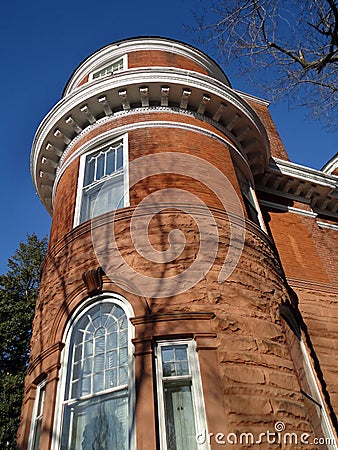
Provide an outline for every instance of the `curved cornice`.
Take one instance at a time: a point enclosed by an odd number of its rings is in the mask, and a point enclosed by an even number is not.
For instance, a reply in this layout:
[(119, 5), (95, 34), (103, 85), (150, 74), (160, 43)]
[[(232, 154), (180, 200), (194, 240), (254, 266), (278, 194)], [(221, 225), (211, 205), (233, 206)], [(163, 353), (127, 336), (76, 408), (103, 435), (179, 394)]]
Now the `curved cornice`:
[[(321, 170), (322, 172), (333, 175), (334, 173), (338, 168), (338, 151), (323, 167)], [(337, 176), (336, 174), (335, 176)]]
[[(314, 218), (317, 214), (327, 216), (338, 219), (338, 177), (328, 173), (276, 158), (271, 158), (269, 165), (264, 174), (258, 175), (255, 181), (256, 188), (257, 190), (284, 197), (310, 205), (312, 212), (307, 213), (314, 214)], [(303, 210), (302, 214), (307, 214)]]
[(109, 117), (123, 111), (127, 114), (135, 108), (144, 108), (144, 111), (153, 106), (172, 108), (176, 112), (185, 114), (191, 112), (198, 115), (198, 118), (212, 124), (226, 134), (247, 159), (254, 174), (264, 171), (269, 159), (269, 145), (265, 128), (251, 106), (229, 87), (211, 77), (179, 69), (167, 69), (162, 67), (134, 69), (88, 83), (61, 100), (43, 120), (34, 138), (31, 156), (31, 173), (38, 193), (48, 212), (52, 212), (51, 193), (60, 158), (68, 146), (80, 134), (103, 117)]
[(141, 37), (128, 39), (113, 43), (104, 47), (91, 55), (83, 61), (75, 71), (69, 80), (64, 90), (63, 96), (66, 96), (78, 87), (79, 83), (90, 73), (108, 63), (112, 60), (123, 56), (131, 52), (149, 50), (151, 50), (174, 53), (187, 58), (196, 63), (206, 70), (211, 76), (230, 87), (230, 82), (224, 73), (215, 61), (199, 50), (191, 46), (179, 41), (157, 37)]

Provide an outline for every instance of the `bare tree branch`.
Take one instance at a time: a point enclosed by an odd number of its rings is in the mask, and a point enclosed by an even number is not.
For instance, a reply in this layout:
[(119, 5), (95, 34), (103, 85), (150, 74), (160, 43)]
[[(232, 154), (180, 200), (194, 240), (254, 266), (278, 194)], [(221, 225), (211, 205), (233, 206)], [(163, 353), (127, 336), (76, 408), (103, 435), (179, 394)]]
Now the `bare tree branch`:
[(338, 102), (338, 4), (336, 0), (267, 0), (215, 0), (210, 10), (195, 14), (197, 26), (189, 29), (198, 33), (198, 42), (213, 48), (216, 53), (216, 58), (225, 64), (235, 64), (241, 77), (245, 73), (256, 86), (260, 84), (274, 101), (287, 97), (294, 102), (311, 108), (313, 116), (323, 119), (333, 129), (337, 126), (335, 118)]

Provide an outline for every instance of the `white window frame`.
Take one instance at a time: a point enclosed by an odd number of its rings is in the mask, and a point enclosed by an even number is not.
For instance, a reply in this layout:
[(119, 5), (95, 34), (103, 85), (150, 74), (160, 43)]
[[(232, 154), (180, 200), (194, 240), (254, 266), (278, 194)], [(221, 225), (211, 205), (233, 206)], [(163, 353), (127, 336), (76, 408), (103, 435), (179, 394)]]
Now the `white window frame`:
[[(181, 340), (173, 340), (157, 341), (154, 348), (156, 367), (156, 374), (157, 396), (159, 427), (160, 450), (167, 450), (167, 440), (166, 431), (165, 412), (164, 397), (163, 393), (165, 381), (172, 382), (177, 381), (178, 383), (188, 379), (191, 383), (191, 389), (195, 423), (196, 438), (200, 434), (205, 432), (208, 436), (204, 399), (201, 376), (199, 366), (198, 355), (195, 341), (191, 339), (183, 339)], [(190, 370), (190, 375), (164, 377), (163, 372), (161, 348), (169, 346), (175, 346), (177, 345), (187, 345), (187, 351)], [(196, 447), (199, 450), (210, 450), (208, 438), (204, 444), (198, 444), (196, 439)]]
[(254, 189), (251, 182), (249, 181), (248, 180), (249, 187), (249, 191), (253, 201), (253, 204), (256, 210), (257, 214), (258, 221), (261, 228), (266, 234), (267, 232), (267, 231), (263, 217), (258, 200)]
[[(117, 142), (122, 141), (123, 149), (123, 166), (122, 170), (99, 180), (95, 184), (98, 186), (102, 185), (107, 181), (120, 173), (124, 174), (123, 175), (123, 207), (129, 206), (129, 179), (128, 162), (129, 158), (128, 145), (128, 134), (126, 133), (92, 148), (81, 156), (80, 161), (78, 181), (76, 204), (74, 218), (74, 227), (78, 226), (82, 222), (82, 209), (84, 206), (84, 184), (86, 164), (87, 158), (92, 154), (98, 153), (103, 150), (112, 145), (115, 145)], [(89, 218), (85, 219), (89, 221)]]
[[(267, 234), (267, 229), (264, 220), (256, 194), (255, 190), (253, 186), (253, 182), (244, 175), (243, 172), (239, 166), (235, 164), (235, 170), (242, 195), (250, 204), (256, 211), (257, 215), (258, 224), (263, 231)], [(245, 183), (248, 187), (248, 194), (245, 193)], [(245, 207), (246, 211), (248, 209)]]
[(332, 429), (331, 425), (322, 397), (321, 393), (319, 389), (318, 383), (313, 367), (310, 360), (309, 354), (302, 337), (300, 337), (299, 344), (300, 342), (300, 347), (303, 358), (303, 366), (304, 370), (305, 378), (308, 383), (309, 388), (310, 392), (305, 394), (310, 394), (309, 399), (315, 403), (318, 416), (320, 418), (322, 431), (326, 442), (327, 447), (329, 450), (333, 450), (337, 449), (336, 444), (336, 440), (335, 435)]
[[(128, 301), (118, 294), (114, 293), (106, 293), (92, 298), (79, 307), (81, 308), (75, 312), (69, 322), (64, 334), (64, 339), (65, 345), (63, 353), (61, 356), (60, 381), (58, 386), (55, 410), (55, 418), (51, 450), (62, 450), (61, 445), (62, 429), (65, 398), (68, 372), (68, 360), (70, 353), (70, 344), (75, 324), (79, 321), (84, 314), (94, 306), (103, 303), (113, 303), (121, 307), (124, 311), (126, 315), (128, 324), (128, 372), (129, 374), (127, 387), (128, 391), (128, 431), (129, 445), (128, 450), (136, 450), (135, 415), (136, 402), (135, 389), (134, 348), (132, 341), (134, 337), (134, 328), (129, 319), (134, 316), (132, 308)], [(110, 389), (104, 392), (113, 392), (115, 389)], [(99, 395), (105, 395), (102, 390)]]
[[(40, 434), (38, 438), (40, 442), (42, 428), (42, 424), (45, 401), (47, 377), (46, 377), (37, 385), (36, 390), (34, 404), (33, 409), (31, 423), (29, 439), (28, 444), (28, 450), (34, 450), (35, 444), (37, 437), (37, 429), (38, 421), (41, 421), (41, 425)], [(38, 416), (38, 410), (40, 401), (43, 394), (43, 396), (41, 412)]]
[(337, 450), (337, 442), (323, 399), (321, 389), (319, 388), (318, 379), (316, 375), (316, 372), (311, 361), (308, 349), (303, 339), (301, 330), (294, 316), (289, 307), (283, 306), (280, 308), (281, 316), (285, 321), (295, 335), (299, 343), (299, 346), (302, 358), (303, 359), (296, 364), (296, 370), (301, 379), (302, 378), (299, 372), (299, 365), (301, 365), (303, 370), (303, 375), (307, 384), (307, 389), (305, 390), (302, 382), (300, 382), (300, 386), (303, 393), (315, 406), (316, 412), (320, 421), (322, 433), (328, 450)]
[[(95, 70), (92, 70), (90, 74), (89, 75), (89, 81), (99, 80), (108, 76), (110, 76), (116, 73), (122, 72), (128, 68), (128, 58), (127, 54), (125, 54), (107, 62), (95, 68)], [(99, 72), (100, 72), (110, 66), (111, 66), (120, 61), (121, 59), (122, 61), (122, 68), (118, 70), (105, 74), (105, 75), (94, 78), (94, 75)]]

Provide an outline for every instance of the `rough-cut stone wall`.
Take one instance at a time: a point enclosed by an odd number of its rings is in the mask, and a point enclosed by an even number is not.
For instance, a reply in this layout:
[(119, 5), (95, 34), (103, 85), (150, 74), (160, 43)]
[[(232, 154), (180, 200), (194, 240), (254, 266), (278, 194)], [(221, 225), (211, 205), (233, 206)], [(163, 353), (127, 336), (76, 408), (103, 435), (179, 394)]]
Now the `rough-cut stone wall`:
[[(136, 324), (136, 339), (154, 339), (158, 336), (193, 336), (198, 334), (212, 336), (216, 357), (212, 374), (208, 373), (208, 362), (212, 354), (200, 344), (203, 357), (201, 364), (202, 382), (212, 377), (220, 398), (215, 400), (212, 386), (205, 386), (206, 405), (210, 404), (215, 407), (207, 409), (209, 433), (241, 433), (250, 432), (256, 435), (274, 430), (274, 423), (279, 420), (284, 422), (289, 432), (312, 433), (289, 351), (282, 328), (278, 308), (288, 297), (281, 268), (273, 248), (267, 239), (253, 226), (248, 225), (244, 250), (236, 269), (227, 281), (219, 285), (218, 277), (229, 243), (229, 225), (226, 216), (218, 210), (214, 210), (220, 235), (220, 249), (211, 270), (196, 286), (181, 294), (168, 298), (149, 299), (128, 293), (104, 276), (103, 290), (121, 293), (131, 304), (137, 317), (156, 317), (139, 331)], [(26, 390), (40, 373), (44, 358), (37, 361), (43, 351), (51, 348), (61, 341), (67, 321), (74, 310), (87, 296), (82, 279), (82, 273), (99, 265), (94, 252), (90, 223), (85, 223), (69, 233), (49, 250), (43, 270), (40, 295), (35, 316), (31, 348), (32, 368), (26, 382)], [(196, 226), (186, 214), (163, 211), (158, 220), (152, 221), (149, 232), (153, 245), (163, 249), (163, 238), (171, 229), (179, 227), (187, 238), (186, 250), (170, 266), (165, 274), (172, 276), (192, 263), (196, 255)], [(126, 261), (131, 257), (132, 244), (128, 230), (132, 209), (118, 211), (115, 225), (117, 242)], [(151, 377), (151, 373), (145, 373), (142, 365), (142, 372), (136, 372), (140, 406), (137, 414), (142, 422), (143, 408), (147, 412), (146, 390), (141, 388), (143, 378)], [(134, 255), (133, 266), (136, 270), (156, 276), (151, 264)], [(213, 318), (203, 327), (184, 314), (211, 314)], [(48, 372), (58, 362), (60, 347), (49, 360), (43, 369)], [(139, 448), (146, 450), (152, 447), (143, 442)], [(102, 225), (102, 232), (109, 228), (112, 224)], [(264, 443), (261, 448), (269, 449), (270, 444)], [(114, 269), (114, 260), (106, 270)], [(169, 316), (174, 314), (178, 319), (174, 321)], [(242, 445), (233, 448), (246, 448)]]
[(299, 307), (304, 323), (304, 331), (309, 344), (314, 365), (317, 370), (320, 388), (322, 389), (334, 426), (338, 427), (336, 415), (338, 410), (338, 360), (337, 356), (338, 346), (337, 338), (338, 332), (338, 304), (337, 291), (338, 287), (332, 287), (318, 283), (309, 283), (298, 280), (289, 280), (296, 294), (299, 302)]
[[(300, 325), (307, 344), (310, 357), (315, 370), (320, 392), (333, 426), (337, 432), (338, 426), (337, 420), (338, 402), (338, 362), (337, 355), (338, 343), (337, 339), (338, 331), (338, 286), (337, 231), (320, 227), (315, 218), (293, 213), (270, 210), (265, 216), (269, 219), (268, 226), (278, 251), (289, 284), (293, 290), (293, 302), (300, 317)], [(281, 198), (280, 203), (285, 202)]]

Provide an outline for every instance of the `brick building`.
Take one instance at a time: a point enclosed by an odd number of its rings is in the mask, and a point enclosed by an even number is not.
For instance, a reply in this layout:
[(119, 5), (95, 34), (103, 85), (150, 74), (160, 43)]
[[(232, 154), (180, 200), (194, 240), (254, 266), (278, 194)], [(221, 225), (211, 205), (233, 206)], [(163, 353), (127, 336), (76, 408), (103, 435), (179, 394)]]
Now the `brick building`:
[(337, 449), (338, 373), (337, 231), (338, 205), (337, 155), (319, 171), (290, 162), (264, 100), (236, 91), (216, 63), (198, 50), (180, 42), (159, 38), (135, 38), (111, 44), (91, 55), (74, 71), (60, 100), (41, 123), (34, 140), (31, 157), (31, 173), (41, 201), (53, 217), (48, 251), (42, 270), (42, 277), (31, 342), (31, 357), (26, 380), (18, 445), (21, 450), (78, 449), (181, 450), (229, 448)]

